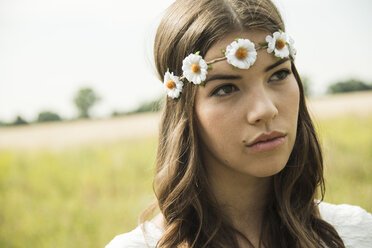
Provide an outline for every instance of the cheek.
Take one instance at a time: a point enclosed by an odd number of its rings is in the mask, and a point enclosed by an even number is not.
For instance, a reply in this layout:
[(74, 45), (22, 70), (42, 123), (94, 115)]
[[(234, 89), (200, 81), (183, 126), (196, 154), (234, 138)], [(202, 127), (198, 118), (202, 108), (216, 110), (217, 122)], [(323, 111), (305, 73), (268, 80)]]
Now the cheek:
[(299, 106), (299, 101), (300, 97), (299, 88), (296, 80), (293, 76), (289, 85), (282, 94), (283, 94), (280, 98), (282, 111), (278, 112), (282, 112), (285, 117), (291, 119), (289, 120), (293, 120), (295, 119), (297, 121)]
[(196, 105), (196, 116), (199, 136), (205, 144), (213, 150), (223, 149), (222, 147), (230, 142), (228, 138), (233, 136), (232, 127), (231, 129), (232, 121), (233, 116), (228, 116), (231, 111), (227, 111), (226, 106), (217, 106), (215, 104), (204, 102), (204, 104)]
[(289, 133), (289, 140), (291, 144), (292, 148), (293, 148), (297, 134), (298, 113), (299, 111), (299, 103), (300, 97), (299, 88), (296, 80), (293, 77), (293, 82), (291, 82), (291, 87), (288, 87), (287, 91), (286, 92), (285, 97), (282, 98), (282, 111), (278, 111), (282, 113), (281, 120), (282, 121), (284, 121), (286, 127)]
[(218, 139), (218, 131), (220, 128), (221, 122), (218, 121), (219, 117), (221, 114), (219, 110), (210, 106), (206, 104), (203, 104), (202, 107), (197, 108), (196, 111), (196, 115), (198, 126), (199, 135), (200, 135), (203, 140), (207, 143), (211, 141), (211, 139)]
[(296, 80), (295, 80), (293, 89), (293, 96), (291, 100), (290, 106), (293, 106), (293, 113), (295, 117), (297, 123), (299, 107), (300, 95), (299, 88)]

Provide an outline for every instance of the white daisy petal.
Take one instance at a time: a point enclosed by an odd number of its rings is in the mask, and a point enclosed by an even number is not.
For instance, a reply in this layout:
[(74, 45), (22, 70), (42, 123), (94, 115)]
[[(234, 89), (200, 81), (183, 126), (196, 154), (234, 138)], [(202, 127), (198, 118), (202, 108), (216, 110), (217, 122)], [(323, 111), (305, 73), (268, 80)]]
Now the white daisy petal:
[(164, 76), (164, 80), (163, 84), (169, 97), (170, 97), (174, 99), (179, 97), (183, 87), (183, 83), (177, 76), (173, 75), (173, 72), (171, 72), (171, 73), (167, 71)]
[(269, 35), (267, 35), (265, 39), (267, 43), (268, 42), (271, 42), (273, 38), (274, 37), (272, 37)]
[(282, 58), (288, 57), (289, 55), (289, 50), (287, 46), (286, 47), (280, 50), (277, 50), (276, 48), (275, 52), (275, 56)]
[(208, 66), (207, 64), (200, 55), (192, 54), (189, 55), (183, 60), (183, 64), (182, 68), (183, 72), (183, 76), (190, 82), (194, 83), (195, 84), (199, 84), (206, 79), (207, 72)]
[(294, 45), (294, 39), (293, 41), (292, 37), (288, 36), (289, 38), (289, 43), (288, 41), (289, 47), (290, 56), (294, 59), (292, 60), (294, 60), (296, 56), (297, 52), (297, 51)]
[(266, 41), (268, 42), (268, 46), (267, 51), (269, 53), (273, 52), (275, 48), (275, 39), (269, 35), (266, 37)]
[(252, 42), (248, 39), (237, 39), (226, 47), (226, 50), (225, 55), (227, 59), (227, 62), (238, 68), (243, 69), (247, 69), (254, 64), (254, 63), (256, 59), (257, 53), (255, 49), (254, 43)]
[(273, 36), (268, 35), (265, 40), (269, 43), (268, 44), (267, 52), (270, 53), (274, 52), (275, 56), (278, 57), (283, 58), (288, 57), (291, 53), (291, 55), (295, 53), (295, 50), (291, 50), (291, 45), (294, 41), (284, 32), (275, 32), (274, 31)]
[(281, 34), (285, 33), (283, 32), (281, 33), (277, 31), (278, 32), (274, 32), (273, 35), (274, 39), (277, 39), (281, 37)]

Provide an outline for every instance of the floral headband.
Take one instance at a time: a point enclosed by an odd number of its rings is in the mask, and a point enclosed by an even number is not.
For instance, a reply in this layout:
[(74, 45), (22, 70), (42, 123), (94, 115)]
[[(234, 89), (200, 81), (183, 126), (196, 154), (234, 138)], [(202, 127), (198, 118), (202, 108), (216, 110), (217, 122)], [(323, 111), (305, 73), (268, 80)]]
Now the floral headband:
[[(255, 44), (248, 39), (243, 39), (237, 38), (222, 51), (225, 56), (207, 62), (199, 55), (200, 51), (189, 55), (183, 60), (183, 64), (182, 68), (183, 72), (183, 77), (174, 76), (172, 72), (167, 71), (164, 76), (164, 81), (163, 83), (169, 97), (174, 99), (179, 97), (184, 84), (183, 82), (185, 78), (190, 82), (196, 85), (203, 85), (206, 78), (208, 69), (212, 69), (211, 64), (215, 63), (219, 61), (225, 60), (235, 68), (244, 69), (248, 69), (255, 63), (257, 55)], [(267, 48), (267, 52), (270, 53), (274, 52), (274, 56), (279, 59), (291, 56), (294, 61), (297, 52), (293, 45), (294, 45), (294, 40), (283, 31), (280, 30), (273, 33), (273, 36), (268, 35), (265, 42), (258, 43), (260, 47), (257, 50)]]

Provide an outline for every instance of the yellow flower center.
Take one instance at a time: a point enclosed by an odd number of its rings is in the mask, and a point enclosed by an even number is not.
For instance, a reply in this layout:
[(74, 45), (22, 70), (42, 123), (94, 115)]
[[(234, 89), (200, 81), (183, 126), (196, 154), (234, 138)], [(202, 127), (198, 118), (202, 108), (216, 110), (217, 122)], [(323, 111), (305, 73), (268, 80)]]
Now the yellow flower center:
[(275, 45), (278, 50), (280, 50), (284, 48), (285, 46), (285, 42), (282, 40), (277, 40), (276, 43), (276, 45)]
[(166, 87), (171, 90), (175, 88), (176, 86), (175, 82), (172, 80), (170, 80), (166, 82)]
[(247, 56), (247, 50), (243, 48), (239, 48), (236, 52), (235, 54), (238, 59), (241, 60), (245, 59)]
[(191, 71), (195, 74), (201, 73), (200, 72), (200, 66), (197, 64), (193, 64), (191, 67)]

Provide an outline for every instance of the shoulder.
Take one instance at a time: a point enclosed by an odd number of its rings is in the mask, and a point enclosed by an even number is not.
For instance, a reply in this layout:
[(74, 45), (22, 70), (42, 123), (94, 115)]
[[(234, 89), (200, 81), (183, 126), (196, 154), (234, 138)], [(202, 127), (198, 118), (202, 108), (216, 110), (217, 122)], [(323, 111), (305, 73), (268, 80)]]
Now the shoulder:
[(336, 205), (328, 203), (322, 202), (319, 205), (319, 211), (322, 218), (324, 220), (333, 226), (337, 231), (340, 236), (344, 242), (347, 248), (363, 248), (372, 247), (372, 215), (363, 209), (359, 207), (346, 204)]
[(130, 232), (118, 235), (108, 244), (104, 248), (145, 248), (149, 247), (151, 248), (155, 247), (162, 234), (160, 230), (151, 222), (145, 222)]

